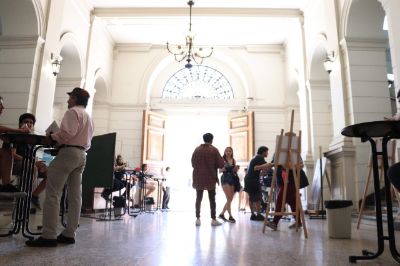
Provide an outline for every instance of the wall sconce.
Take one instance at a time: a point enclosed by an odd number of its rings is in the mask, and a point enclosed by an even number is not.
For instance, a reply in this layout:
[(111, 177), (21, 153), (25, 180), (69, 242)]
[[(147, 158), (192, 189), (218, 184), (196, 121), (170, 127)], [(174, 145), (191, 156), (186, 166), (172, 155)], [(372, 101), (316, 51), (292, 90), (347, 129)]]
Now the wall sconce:
[(59, 74), (60, 70), (61, 62), (63, 59), (60, 55), (54, 55), (52, 52), (51, 55), (51, 60), (53, 75), (56, 76)]
[(323, 63), (324, 68), (327, 73), (330, 74), (333, 68), (333, 63), (335, 60), (335, 55), (333, 50), (331, 53), (327, 53), (326, 57)]

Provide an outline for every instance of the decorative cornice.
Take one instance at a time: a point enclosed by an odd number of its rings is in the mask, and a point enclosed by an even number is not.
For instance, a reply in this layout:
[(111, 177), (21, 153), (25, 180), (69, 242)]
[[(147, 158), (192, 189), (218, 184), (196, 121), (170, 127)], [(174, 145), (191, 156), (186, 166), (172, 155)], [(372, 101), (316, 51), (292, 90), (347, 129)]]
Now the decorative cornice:
[(282, 54), (284, 51), (284, 46), (280, 44), (276, 44), (274, 45), (246, 45), (244, 46), (249, 53), (271, 53)]
[(110, 103), (106, 101), (101, 101), (95, 100), (93, 105), (93, 109), (98, 109), (103, 110), (105, 109), (111, 112), (115, 111), (122, 112), (141, 112), (146, 109), (146, 104), (128, 104), (114, 103)]
[(387, 43), (387, 39), (381, 38), (349, 38), (347, 37), (344, 43), (344, 40), (341, 41), (341, 46), (345, 44), (346, 44), (348, 49), (351, 50), (357, 50), (368, 51), (381, 50), (381, 49), (386, 47)]
[(38, 42), (42, 42), (42, 45), (44, 40), (37, 35), (33, 36), (0, 36), (0, 48), (3, 49), (17, 49), (34, 48), (36, 47)]
[(143, 44), (116, 44), (114, 48), (115, 52), (149, 52), (151, 48), (153, 48), (154, 45), (146, 43), (141, 43)]
[(81, 80), (81, 78), (64, 78), (58, 77), (57, 80), (57, 86), (61, 87), (68, 86), (77, 86), (77, 84), (80, 84)]
[[(299, 9), (290, 9), (268, 8), (206, 8), (196, 7), (196, 14), (193, 14), (194, 17), (208, 16), (229, 17), (235, 16), (240, 17), (268, 17), (291, 18), (303, 17), (303, 12)], [(161, 16), (166, 17), (187, 16), (187, 7), (181, 8), (95, 8), (93, 12), (96, 16), (105, 18), (110, 17), (110, 18), (117, 17), (124, 17), (124, 18)]]
[[(245, 50), (250, 53), (262, 53), (277, 54), (281, 54), (281, 56), (284, 56), (285, 52), (284, 46), (281, 44), (261, 44), (257, 45), (213, 45), (214, 49), (229, 49), (236, 50), (240, 49)], [(119, 52), (147, 52), (151, 50), (158, 49), (165, 49), (167, 44), (161, 44), (139, 43), (132, 44), (130, 43), (117, 43), (114, 47), (114, 52), (118, 53)]]
[(322, 87), (323, 86), (330, 87), (330, 83), (329, 80), (325, 79), (327, 80), (316, 80), (312, 79), (314, 80), (309, 80), (309, 84), (312, 86), (318, 86)]

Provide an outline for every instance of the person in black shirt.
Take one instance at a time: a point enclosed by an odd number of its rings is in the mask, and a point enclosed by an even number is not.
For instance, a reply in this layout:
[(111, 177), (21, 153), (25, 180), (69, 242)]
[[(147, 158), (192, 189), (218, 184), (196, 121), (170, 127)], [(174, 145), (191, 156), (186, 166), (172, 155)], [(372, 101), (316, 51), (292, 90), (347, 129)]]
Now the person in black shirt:
[[(111, 200), (110, 196), (113, 192), (118, 191), (124, 188), (128, 189), (127, 190), (126, 197), (129, 197), (131, 185), (130, 183), (128, 187), (128, 185), (126, 180), (124, 179), (125, 175), (125, 169), (127, 165), (126, 161), (125, 163), (122, 156), (118, 155), (116, 158), (114, 166), (114, 173), (113, 184), (112, 188), (105, 188), (101, 194), (101, 198), (102, 197), (107, 201)], [(136, 179), (135, 177), (135, 181), (137, 181)]]
[(260, 170), (256, 166), (262, 165), (268, 163), (264, 160), (268, 155), (268, 149), (265, 145), (258, 148), (257, 153), (249, 163), (248, 171), (245, 177), (245, 184), (244, 191), (248, 192), (250, 204), (251, 214), (250, 220), (264, 221), (265, 217), (261, 213), (261, 205), (262, 195), (260, 179)]

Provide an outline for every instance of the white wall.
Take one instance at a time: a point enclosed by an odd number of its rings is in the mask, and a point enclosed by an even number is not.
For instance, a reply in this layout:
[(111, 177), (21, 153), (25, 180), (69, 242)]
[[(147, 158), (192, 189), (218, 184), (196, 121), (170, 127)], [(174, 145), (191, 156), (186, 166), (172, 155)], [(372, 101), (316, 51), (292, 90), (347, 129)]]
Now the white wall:
[(35, 64), (35, 55), (38, 44), (38, 21), (37, 21), (34, 7), (30, 1), (18, 0), (5, 0), (0, 2), (0, 16), (1, 20), (0, 29), (0, 94), (4, 99), (6, 109), (2, 117), (2, 124), (14, 127), (18, 125), (17, 121), (20, 114), (31, 110), (32, 106), (30, 97), (35, 93), (31, 91), (32, 75)]

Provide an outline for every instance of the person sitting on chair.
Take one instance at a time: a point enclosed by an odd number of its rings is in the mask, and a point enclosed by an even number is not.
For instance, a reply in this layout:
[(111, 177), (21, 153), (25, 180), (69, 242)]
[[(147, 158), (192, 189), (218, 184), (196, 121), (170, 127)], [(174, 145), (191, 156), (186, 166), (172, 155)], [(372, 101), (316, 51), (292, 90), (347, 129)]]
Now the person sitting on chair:
[[(126, 180), (124, 180), (125, 173), (125, 169), (127, 165), (127, 163), (123, 161), (123, 159), (121, 155), (117, 155), (116, 160), (114, 166), (113, 180), (113, 184), (112, 188), (105, 188), (101, 194), (101, 198), (102, 196), (106, 201), (110, 200), (110, 196), (113, 192), (118, 191), (124, 188), (128, 189), (127, 190), (126, 193), (128, 198), (130, 191), (131, 186), (132, 188), (132, 184), (128, 185)], [(135, 181), (137, 181), (137, 178), (136, 180), (134, 176)]]
[[(26, 196), (26, 193), (21, 191), (17, 188), (11, 184), (11, 175), (12, 171), (13, 161), (12, 151), (9, 143), (5, 142), (0, 150), (0, 178), (1, 182), (0, 191), (0, 196), (9, 197), (22, 197)], [(30, 131), (27, 127), (15, 129), (0, 125), (0, 133), (11, 133), (9, 132), (18, 133), (29, 133)], [(4, 107), (3, 99), (4, 98), (0, 97), (0, 115), (3, 113)]]
[[(37, 177), (42, 179), (42, 180), (32, 193), (31, 202), (36, 209), (41, 209), (39, 198), (39, 194), (44, 190), (46, 186), (47, 172), (47, 168), (46, 164), (42, 161), (35, 161), (35, 170), (37, 170)], [(22, 176), (22, 164), (24, 153), (24, 148), (18, 145), (13, 147), (13, 158), (14, 160), (12, 173), (13, 175)], [(25, 113), (19, 116), (19, 128), (28, 128), (32, 133), (33, 131), (36, 120), (34, 115), (30, 113)]]
[(139, 206), (142, 206), (143, 202), (142, 203), (143, 197), (142, 190), (145, 189), (145, 193), (144, 198), (145, 198), (149, 197), (151, 193), (155, 191), (156, 187), (156, 182), (147, 179), (152, 177), (152, 176), (148, 170), (148, 165), (146, 164), (142, 164), (140, 171), (137, 173), (136, 177), (138, 178), (139, 182), (139, 189), (140, 187), (139, 194)]

